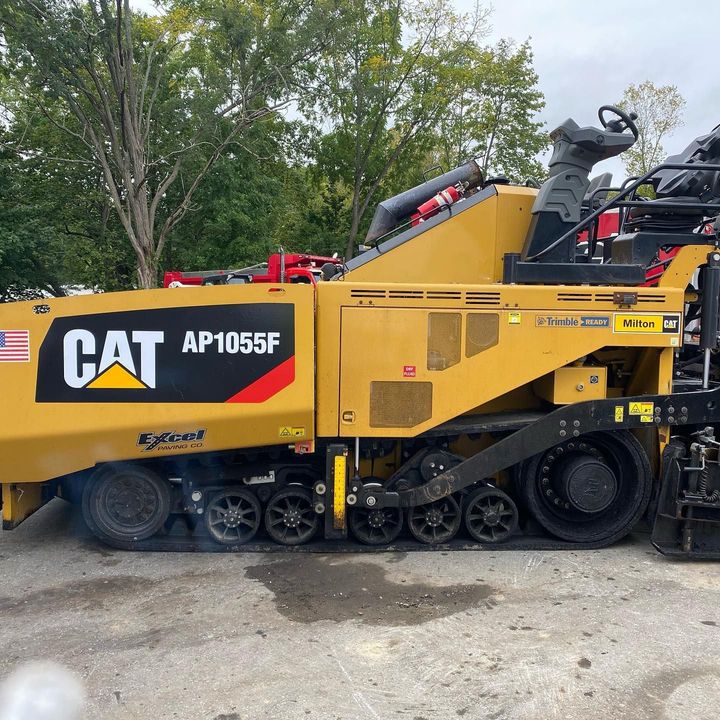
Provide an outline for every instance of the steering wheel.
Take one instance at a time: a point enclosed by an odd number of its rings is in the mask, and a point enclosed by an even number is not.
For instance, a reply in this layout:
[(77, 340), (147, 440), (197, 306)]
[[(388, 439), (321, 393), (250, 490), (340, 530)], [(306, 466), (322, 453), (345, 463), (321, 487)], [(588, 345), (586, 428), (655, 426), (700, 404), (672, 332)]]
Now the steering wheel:
[[(634, 121), (637, 119), (637, 114), (633, 112), (628, 114), (616, 106), (610, 105), (602, 105), (598, 111), (598, 116), (603, 128), (609, 128), (611, 132), (623, 132), (626, 128), (630, 130), (637, 141), (639, 134), (637, 126)], [(605, 115), (606, 112), (610, 112), (617, 116), (618, 120), (606, 120)]]

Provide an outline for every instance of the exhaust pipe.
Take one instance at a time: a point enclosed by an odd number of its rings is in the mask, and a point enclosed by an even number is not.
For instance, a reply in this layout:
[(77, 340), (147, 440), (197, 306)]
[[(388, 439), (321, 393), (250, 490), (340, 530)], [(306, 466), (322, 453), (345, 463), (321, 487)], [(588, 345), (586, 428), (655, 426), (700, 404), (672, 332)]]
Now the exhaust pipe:
[(483, 183), (483, 173), (476, 160), (470, 160), (463, 165), (417, 186), (379, 203), (377, 207), (367, 234), (364, 243), (369, 244), (396, 228), (404, 220), (409, 219), (410, 215), (417, 210), (420, 205), (447, 188), (462, 182), (467, 184), (468, 189), (474, 188)]

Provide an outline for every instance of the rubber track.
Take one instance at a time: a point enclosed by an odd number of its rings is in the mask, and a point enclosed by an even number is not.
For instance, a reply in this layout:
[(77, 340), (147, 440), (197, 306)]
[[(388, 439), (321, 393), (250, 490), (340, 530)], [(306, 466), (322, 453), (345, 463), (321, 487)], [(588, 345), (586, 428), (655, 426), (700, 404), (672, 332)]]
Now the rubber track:
[(344, 540), (333, 540), (317, 539), (299, 546), (283, 546), (262, 537), (243, 545), (229, 546), (221, 545), (212, 540), (201, 523), (192, 531), (188, 530), (182, 521), (176, 521), (171, 532), (136, 542), (122, 542), (103, 539), (104, 543), (121, 550), (156, 552), (202, 552), (225, 553), (231, 552), (270, 553), (276, 552), (309, 553), (359, 553), (433, 551), (500, 551), (591, 550), (606, 547), (605, 543), (573, 543), (538, 534), (517, 534), (503, 544), (479, 543), (463, 538), (456, 538), (448, 543), (433, 545), (423, 544), (409, 537), (400, 539), (388, 545), (372, 546), (362, 544), (349, 537)]

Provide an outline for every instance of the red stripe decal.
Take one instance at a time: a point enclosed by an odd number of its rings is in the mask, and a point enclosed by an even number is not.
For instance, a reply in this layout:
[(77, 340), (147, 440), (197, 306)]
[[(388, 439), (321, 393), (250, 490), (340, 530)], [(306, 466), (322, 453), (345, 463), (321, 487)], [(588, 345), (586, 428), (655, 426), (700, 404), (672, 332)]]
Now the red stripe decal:
[(229, 403), (257, 403), (265, 401), (293, 382), (295, 378), (295, 366), (294, 355), (225, 401)]

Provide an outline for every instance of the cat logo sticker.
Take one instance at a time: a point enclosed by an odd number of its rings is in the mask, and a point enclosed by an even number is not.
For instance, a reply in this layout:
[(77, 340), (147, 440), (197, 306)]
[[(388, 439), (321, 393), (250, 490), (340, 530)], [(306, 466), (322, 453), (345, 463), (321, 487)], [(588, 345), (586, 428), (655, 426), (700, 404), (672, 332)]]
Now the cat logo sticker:
[[(95, 334), (83, 329), (74, 329), (66, 332), (63, 341), (63, 373), (65, 383), (71, 388), (102, 389), (133, 389), (140, 390), (154, 388), (156, 384), (156, 346), (164, 342), (164, 333), (160, 331), (131, 331), (109, 330), (105, 334), (99, 354)], [(137, 361), (133, 355), (131, 345), (135, 345)]]

